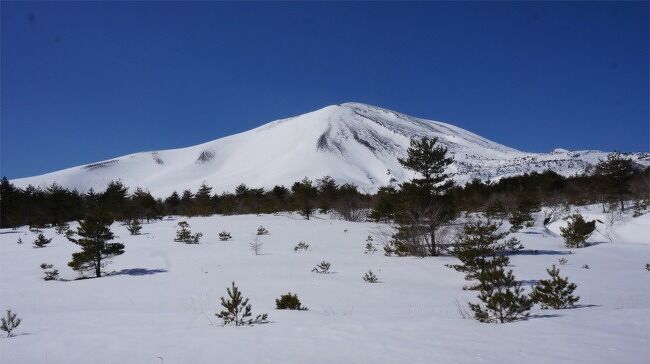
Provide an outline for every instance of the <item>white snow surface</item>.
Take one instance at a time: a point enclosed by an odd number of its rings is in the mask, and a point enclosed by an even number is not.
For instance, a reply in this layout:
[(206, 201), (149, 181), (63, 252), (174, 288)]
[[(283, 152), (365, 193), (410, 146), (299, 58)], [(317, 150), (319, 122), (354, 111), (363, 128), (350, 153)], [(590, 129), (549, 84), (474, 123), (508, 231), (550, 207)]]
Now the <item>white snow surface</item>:
[[(459, 184), (475, 179), (496, 180), (503, 177), (550, 169), (564, 175), (580, 173), (607, 155), (599, 151), (569, 151), (559, 148), (550, 153), (526, 153), (491, 141), (450, 124), (417, 118), (386, 109), (359, 103), (346, 103), (330, 106), (295, 117), (271, 122), (255, 129), (187, 148), (137, 153), (37, 176), (11, 180), (19, 187), (34, 186), (46, 187), (54, 183), (85, 192), (90, 188), (101, 192), (111, 180), (120, 180), (129, 187), (143, 187), (159, 198), (166, 196), (175, 190), (179, 192), (188, 188), (194, 190), (203, 182), (215, 187), (214, 192), (233, 191), (238, 184), (245, 183), (251, 187), (271, 188), (276, 185), (289, 185), (305, 177), (314, 179), (329, 175), (340, 183), (353, 183), (366, 192), (375, 192), (379, 187), (409, 179), (413, 175), (398, 163), (398, 158), (405, 156), (411, 139), (424, 136), (437, 137), (449, 150), (455, 162), (448, 171)], [(642, 165), (650, 165), (650, 153), (630, 153), (631, 158)]]
[[(0, 230), (0, 311), (11, 308), (24, 320), (13, 338), (0, 338), (0, 363), (307, 363), (318, 364), (347, 363), (647, 363), (650, 356), (650, 273), (643, 268), (650, 262), (650, 213), (636, 218), (626, 216), (613, 223), (616, 238), (612, 243), (595, 234), (590, 240), (594, 245), (579, 249), (567, 249), (556, 232), (562, 222), (552, 223), (549, 229), (537, 225), (516, 234), (527, 250), (511, 257), (511, 267), (529, 292), (531, 283), (547, 277), (546, 269), (563, 257), (569, 262), (559, 267), (562, 274), (578, 285), (579, 308), (563, 310), (542, 310), (536, 307), (528, 320), (505, 324), (486, 324), (460, 317), (456, 303), (476, 302), (475, 292), (463, 291), (464, 276), (444, 265), (457, 262), (453, 257), (406, 258), (386, 257), (381, 253), (363, 254), (365, 238), (371, 234), (379, 246), (378, 231), (389, 228), (386, 224), (345, 222), (322, 215), (308, 221), (292, 214), (196, 217), (188, 220), (193, 232), (204, 232), (200, 245), (189, 245), (173, 242), (179, 217), (144, 225), (141, 236), (130, 236), (123, 225), (114, 224), (113, 230), (127, 247), (106, 269), (115, 273), (98, 279), (73, 280), (77, 275), (65, 265), (78, 247), (46, 228), (45, 236), (54, 238), (50, 246), (38, 250), (31, 247), (35, 235), (24, 228)], [(271, 323), (249, 327), (224, 327), (214, 315), (229, 284), (234, 280), (253, 306), (253, 313), (269, 313)], [(275, 311), (274, 299), (289, 291), (297, 294), (309, 311)], [(248, 245), (260, 224), (271, 232), (262, 238), (262, 255), (253, 256)], [(41, 262), (53, 263), (66, 281), (42, 281)], [(322, 260), (331, 261), (333, 274), (315, 274), (310, 269)], [(370, 269), (377, 274), (382, 283), (368, 285), (360, 277)], [(297, 253), (292, 249), (300, 239), (311, 244), (311, 251)], [(221, 229), (232, 232), (232, 241), (220, 242), (216, 236)], [(597, 205), (580, 211), (599, 215)], [(25, 243), (15, 244), (19, 236)]]

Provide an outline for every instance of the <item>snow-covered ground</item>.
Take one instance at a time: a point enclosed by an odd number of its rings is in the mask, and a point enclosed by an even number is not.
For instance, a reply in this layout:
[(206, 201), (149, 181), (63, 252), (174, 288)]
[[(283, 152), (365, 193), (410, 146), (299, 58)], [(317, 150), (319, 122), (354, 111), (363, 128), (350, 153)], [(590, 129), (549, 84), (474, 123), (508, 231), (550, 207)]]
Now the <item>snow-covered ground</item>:
[[(460, 317), (457, 304), (475, 300), (475, 292), (462, 291), (463, 275), (444, 266), (455, 261), (453, 257), (411, 258), (384, 257), (381, 246), (376, 254), (364, 254), (365, 238), (387, 227), (381, 224), (344, 222), (323, 216), (307, 221), (293, 215), (221, 216), (188, 219), (193, 232), (205, 233), (199, 246), (173, 242), (178, 218), (144, 225), (142, 236), (130, 236), (124, 226), (114, 225), (113, 230), (126, 245), (125, 254), (117, 257), (107, 269), (115, 274), (98, 279), (43, 282), (40, 262), (53, 263), (65, 280), (78, 276), (65, 265), (77, 247), (47, 228), (45, 235), (54, 239), (46, 249), (32, 249), (35, 234), (23, 229), (0, 231), (0, 310), (13, 309), (23, 320), (14, 338), (0, 338), (0, 362), (9, 363), (385, 363), (648, 363), (650, 356), (650, 274), (644, 267), (650, 260), (650, 213), (637, 218), (625, 217), (614, 222), (613, 243), (596, 233), (591, 240), (597, 244), (581, 249), (566, 249), (557, 233), (562, 222), (552, 223), (548, 230), (538, 224), (517, 234), (527, 251), (511, 258), (512, 269), (528, 290), (534, 281), (546, 277), (545, 269), (564, 257), (569, 263), (560, 267), (561, 275), (578, 284), (579, 308), (564, 310), (542, 310), (535, 307), (529, 320), (505, 324), (486, 324)], [(214, 314), (231, 281), (235, 281), (253, 306), (254, 313), (268, 312), (272, 323), (248, 327), (223, 327)], [(296, 293), (310, 311), (275, 311), (274, 299), (289, 291)], [(271, 232), (262, 238), (264, 255), (253, 256), (248, 245), (260, 224)], [(333, 274), (315, 274), (310, 269), (322, 260), (331, 261)], [(368, 285), (360, 277), (370, 269), (378, 275), (382, 283)], [(297, 253), (292, 249), (300, 239), (311, 244), (311, 251)], [(220, 230), (230, 230), (234, 239), (226, 243), (216, 239)], [(589, 209), (590, 216), (599, 216), (597, 205)]]

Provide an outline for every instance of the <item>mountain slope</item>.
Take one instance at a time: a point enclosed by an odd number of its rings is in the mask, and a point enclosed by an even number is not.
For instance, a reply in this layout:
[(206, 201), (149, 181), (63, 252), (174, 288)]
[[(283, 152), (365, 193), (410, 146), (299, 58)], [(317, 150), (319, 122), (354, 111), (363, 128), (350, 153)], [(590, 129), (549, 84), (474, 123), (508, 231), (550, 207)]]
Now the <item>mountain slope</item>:
[[(449, 150), (455, 161), (449, 171), (460, 184), (475, 178), (487, 180), (534, 171), (550, 169), (565, 175), (578, 173), (605, 156), (604, 152), (593, 151), (570, 152), (559, 149), (549, 154), (522, 152), (491, 141), (453, 125), (411, 117), (397, 112), (359, 103), (348, 103), (326, 107), (297, 117), (274, 121), (252, 130), (187, 148), (137, 153), (95, 163), (66, 169), (38, 176), (12, 180), (20, 188), (28, 185), (45, 186), (55, 182), (67, 188), (103, 190), (109, 181), (119, 179), (128, 186), (148, 188), (155, 196), (165, 196), (172, 192), (189, 188), (194, 190), (203, 182), (215, 187), (214, 192), (231, 191), (242, 182), (252, 187), (288, 186), (304, 177), (318, 178), (329, 174), (340, 183), (355, 183), (361, 190), (372, 192), (381, 186), (411, 178), (412, 174), (399, 165), (397, 158), (405, 155), (411, 138), (426, 136), (437, 137)], [(637, 153), (630, 156), (645, 166), (650, 164), (649, 153)]]

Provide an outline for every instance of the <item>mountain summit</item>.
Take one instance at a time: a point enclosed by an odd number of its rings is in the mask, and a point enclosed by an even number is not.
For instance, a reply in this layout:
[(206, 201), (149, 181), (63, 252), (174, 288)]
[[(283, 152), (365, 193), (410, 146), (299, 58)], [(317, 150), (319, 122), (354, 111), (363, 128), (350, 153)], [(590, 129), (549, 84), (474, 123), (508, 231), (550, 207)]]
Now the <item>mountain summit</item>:
[[(382, 186), (403, 181), (413, 176), (399, 164), (398, 157), (405, 156), (410, 140), (424, 136), (437, 137), (440, 143), (446, 146), (455, 162), (448, 171), (459, 184), (475, 179), (492, 180), (508, 176), (550, 169), (564, 175), (580, 173), (607, 154), (599, 151), (569, 151), (559, 148), (550, 153), (527, 153), (494, 142), (458, 127), (445, 123), (417, 118), (382, 108), (359, 103), (346, 103), (330, 106), (295, 117), (274, 121), (251, 130), (187, 148), (137, 153), (37, 176), (12, 180), (18, 187), (30, 185), (45, 186), (56, 183), (68, 188), (103, 190), (110, 181), (119, 179), (129, 187), (143, 187), (156, 196), (165, 196), (175, 190), (194, 189), (204, 182), (214, 187), (215, 192), (230, 191), (243, 182), (248, 186), (270, 188), (276, 185), (290, 185), (306, 176), (314, 179), (329, 175), (340, 183), (353, 183), (365, 192), (373, 192)], [(629, 156), (642, 165), (650, 164), (649, 153), (634, 153)]]

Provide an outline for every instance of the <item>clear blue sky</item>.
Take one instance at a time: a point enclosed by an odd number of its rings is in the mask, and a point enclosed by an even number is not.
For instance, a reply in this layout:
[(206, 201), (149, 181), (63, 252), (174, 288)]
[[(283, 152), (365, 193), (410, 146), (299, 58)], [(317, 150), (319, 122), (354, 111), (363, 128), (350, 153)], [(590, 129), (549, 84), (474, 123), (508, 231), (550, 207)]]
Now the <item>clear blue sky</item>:
[(528, 151), (549, 151), (554, 148), (649, 151), (649, 10), (647, 2), (625, 3), (218, 3), (82, 2), (36, 3), (1, 2), (1, 174), (13, 179), (140, 151), (188, 146), (246, 130), (278, 118), (292, 116), (335, 103), (357, 101), (390, 108), (415, 116), (449, 122), (504, 144)]

